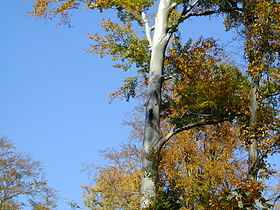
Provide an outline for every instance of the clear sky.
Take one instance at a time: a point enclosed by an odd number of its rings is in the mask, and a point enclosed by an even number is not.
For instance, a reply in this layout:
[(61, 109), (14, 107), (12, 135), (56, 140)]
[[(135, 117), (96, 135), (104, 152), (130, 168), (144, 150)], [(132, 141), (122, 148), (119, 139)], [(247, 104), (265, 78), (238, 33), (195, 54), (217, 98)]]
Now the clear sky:
[[(84, 51), (90, 43), (86, 33), (100, 31), (98, 24), (101, 20), (100, 16), (90, 15), (90, 11), (81, 11), (72, 17), (73, 28), (59, 27), (53, 22), (27, 16), (27, 12), (31, 10), (34, 0), (17, 0), (15, 1), (3, 1), (0, 10), (1, 35), (0, 44), (0, 135), (8, 137), (15, 144), (19, 151), (25, 152), (31, 155), (33, 159), (41, 162), (45, 169), (47, 178), (51, 186), (58, 190), (61, 198), (59, 209), (63, 210), (68, 209), (64, 202), (74, 200), (80, 204), (82, 200), (80, 185), (89, 183), (86, 173), (82, 173), (83, 165), (91, 163), (98, 165), (105, 163), (97, 150), (106, 148), (116, 147), (122, 142), (126, 142), (129, 136), (129, 128), (122, 125), (125, 115), (135, 104), (117, 100), (110, 104), (108, 95), (121, 85), (121, 79), (128, 74), (112, 68), (112, 63), (109, 58), (100, 59), (97, 55), (89, 54)], [(222, 24), (213, 21), (209, 22), (204, 19), (199, 19), (183, 26), (186, 37), (213, 36), (226, 38)]]

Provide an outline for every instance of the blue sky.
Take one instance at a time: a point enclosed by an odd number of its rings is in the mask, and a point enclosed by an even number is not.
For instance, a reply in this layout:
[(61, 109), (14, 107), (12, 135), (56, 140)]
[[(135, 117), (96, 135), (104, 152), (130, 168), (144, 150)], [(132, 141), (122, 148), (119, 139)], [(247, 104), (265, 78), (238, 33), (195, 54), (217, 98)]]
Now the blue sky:
[[(45, 169), (47, 178), (51, 186), (60, 192), (60, 209), (67, 209), (65, 202), (73, 200), (81, 204), (82, 198), (80, 185), (89, 183), (86, 173), (82, 173), (83, 165), (91, 163), (98, 165), (105, 163), (98, 150), (110, 147), (116, 147), (122, 142), (127, 142), (129, 135), (129, 128), (122, 125), (123, 120), (126, 119), (126, 113), (136, 104), (117, 100), (110, 104), (108, 95), (121, 85), (121, 79), (128, 74), (112, 68), (112, 63), (109, 58), (100, 58), (96, 55), (86, 53), (84, 49), (88, 48), (90, 41), (87, 36), (87, 32), (98, 32), (101, 16), (89, 14), (93, 12), (82, 11), (73, 16), (72, 22), (73, 28), (59, 27), (53, 22), (27, 16), (27, 12), (31, 10), (34, 0), (15, 1), (4, 1), (0, 9), (1, 34), (0, 49), (0, 135), (8, 137), (16, 146), (18, 150), (29, 154), (36, 160), (40, 161)], [(183, 32), (187, 37), (214, 36), (227, 39), (222, 25), (214, 21), (209, 22), (204, 19), (198, 19), (185, 25)]]

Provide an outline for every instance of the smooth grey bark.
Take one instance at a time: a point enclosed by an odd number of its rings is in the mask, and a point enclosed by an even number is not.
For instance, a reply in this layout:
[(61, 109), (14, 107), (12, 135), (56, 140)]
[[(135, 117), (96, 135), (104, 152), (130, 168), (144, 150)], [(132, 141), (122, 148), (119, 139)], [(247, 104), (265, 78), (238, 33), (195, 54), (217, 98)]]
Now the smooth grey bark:
[(258, 163), (258, 152), (257, 139), (255, 134), (256, 132), (257, 122), (258, 102), (258, 82), (259, 81), (255, 80), (251, 82), (251, 86), (250, 103), (249, 107), (250, 111), (250, 117), (249, 126), (252, 132), (252, 134), (250, 137), (248, 145), (248, 157), (249, 155), (248, 162), (248, 179), (252, 180), (253, 182), (257, 181), (258, 167), (257, 169)]
[[(145, 126), (143, 144), (144, 152), (141, 185), (141, 194), (140, 209), (150, 208), (156, 198), (158, 178), (158, 167), (160, 159), (160, 151), (163, 145), (173, 136), (185, 130), (204, 125), (219, 124), (217, 123), (233, 120), (229, 118), (226, 118), (213, 121), (209, 120), (187, 125), (180, 127), (175, 126), (165, 137), (161, 136), (160, 129), (160, 115), (161, 93), (163, 75), (164, 59), (166, 48), (171, 36), (176, 28), (185, 20), (193, 16), (202, 16), (209, 15), (219, 12), (215, 10), (203, 11), (193, 11), (193, 8), (198, 5), (199, 0), (195, 0), (184, 5), (179, 18), (172, 26), (168, 26), (168, 19), (171, 12), (177, 5), (178, 2), (171, 0), (159, 0), (159, 4), (155, 20), (155, 26), (150, 28), (146, 14), (142, 11), (142, 18), (145, 26), (146, 36), (150, 44), (151, 51), (151, 55), (149, 76), (147, 97), (146, 106)], [(153, 37), (151, 34), (152, 29), (154, 29)]]
[(141, 183), (141, 195), (140, 208), (143, 209), (148, 208), (152, 203), (156, 197), (157, 188), (158, 172), (159, 155), (160, 149), (156, 146), (158, 141), (161, 137), (160, 130), (160, 109), (161, 99), (162, 77), (164, 61), (165, 50), (169, 40), (170, 36), (167, 32), (168, 28), (168, 17), (172, 8), (172, 4), (171, 0), (160, 0), (156, 17), (153, 38), (150, 43), (151, 47), (151, 55), (147, 97), (146, 108), (145, 126), (143, 144), (144, 151), (143, 168)]
[[(250, 100), (249, 108), (250, 112), (249, 126), (251, 131), (251, 134), (248, 140), (248, 169), (247, 178), (253, 182), (257, 181), (257, 177), (258, 171), (257, 167), (258, 165), (258, 144), (256, 136), (257, 121), (258, 107), (258, 93), (259, 81), (258, 76), (251, 75), (251, 79)], [(244, 16), (245, 38), (250, 40), (251, 36), (250, 27), (253, 23), (254, 20), (250, 11), (250, 5), (251, 4), (246, 1), (245, 0), (243, 6)], [(253, 58), (251, 57), (250, 52), (247, 52), (249, 67), (252, 62), (253, 62)]]
[[(163, 77), (164, 57), (167, 45), (173, 32), (173, 29), (178, 27), (180, 23), (192, 16), (203, 16), (217, 13), (217, 11), (203, 11), (193, 12), (193, 8), (198, 4), (199, 0), (195, 0), (184, 5), (179, 19), (173, 25), (168, 27), (168, 19), (171, 12), (177, 5), (176, 1), (170, 0), (160, 0), (157, 12), (155, 19), (155, 23), (154, 27), (150, 27), (147, 18), (146, 14), (142, 11), (142, 18), (144, 22), (147, 40), (149, 41), (151, 50), (151, 55), (149, 76), (147, 97), (146, 106), (145, 126), (143, 144), (144, 152), (141, 185), (141, 194), (140, 209), (146, 209), (150, 207), (156, 199), (158, 178), (158, 167), (160, 159), (160, 151), (163, 145), (173, 136), (185, 130), (204, 125), (216, 124), (225, 121), (232, 120), (230, 119), (222, 119), (215, 121), (204, 121), (179, 127), (175, 126), (165, 137), (161, 136), (160, 129), (160, 115), (161, 93), (162, 83)], [(154, 30), (153, 36), (150, 35), (153, 28)]]

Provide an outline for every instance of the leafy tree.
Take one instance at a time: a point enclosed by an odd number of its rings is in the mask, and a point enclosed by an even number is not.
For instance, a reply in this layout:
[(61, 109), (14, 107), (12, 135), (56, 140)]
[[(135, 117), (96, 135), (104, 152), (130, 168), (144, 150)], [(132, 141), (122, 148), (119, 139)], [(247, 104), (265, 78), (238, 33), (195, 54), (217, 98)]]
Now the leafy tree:
[(244, 127), (245, 139), (248, 149), (249, 156), (248, 165), (248, 178), (256, 183), (259, 170), (266, 168), (265, 160), (268, 154), (272, 154), (279, 151), (279, 115), (279, 89), (279, 74), (279, 54), (280, 46), (279, 42), (280, 34), (279, 28), (280, 19), (279, 15), (280, 7), (279, 1), (267, 0), (256, 1), (252, 0), (241, 1), (235, 12), (231, 12), (226, 21), (228, 29), (237, 28), (240, 35), (244, 37), (244, 45), (245, 57), (248, 63), (247, 72), (250, 78), (251, 82), (250, 99), (248, 117), (248, 123)]
[[(197, 128), (187, 132), (177, 134), (164, 145), (160, 156), (159, 173), (158, 196), (153, 208), (158, 209), (178, 209), (182, 208), (207, 209), (218, 209), (261, 208), (269, 208), (274, 201), (263, 199), (262, 191), (269, 188), (262, 182), (253, 183), (247, 180), (246, 157), (245, 159), (246, 140), (243, 133), (244, 127), (248, 121), (250, 97), (248, 93), (250, 89), (250, 82), (235, 67), (223, 62), (226, 58), (222, 49), (218, 47), (216, 42), (211, 39), (201, 39), (195, 42), (189, 41), (183, 47), (180, 40), (175, 38), (166, 58), (166, 69), (176, 80), (171, 80), (167, 77), (163, 85), (163, 104), (161, 116), (163, 133), (173, 135), (177, 128), (174, 124), (192, 125), (210, 123), (209, 118), (214, 121), (222, 120), (226, 117), (235, 117), (232, 122), (225, 122), (221, 124)], [(128, 204), (134, 202), (139, 195), (136, 190), (139, 186), (139, 173), (142, 150), (130, 145), (123, 146), (121, 151), (107, 151), (105, 157), (113, 163), (107, 167), (99, 168), (96, 183), (92, 186), (85, 186), (86, 191), (85, 196), (88, 208), (112, 209), (108, 204), (115, 204), (112, 206), (127, 209), (137, 209), (138, 205), (125, 205), (119, 201), (124, 200)], [(143, 125), (137, 118), (134, 122), (128, 123), (134, 127), (134, 137), (141, 138)], [(268, 174), (274, 173), (270, 169), (265, 167), (258, 170), (263, 170), (260, 177), (264, 181)], [(125, 186), (117, 188), (119, 193), (110, 193), (113, 181), (116, 186)], [(133, 187), (126, 187), (127, 180), (135, 180)], [(130, 176), (126, 176), (126, 171), (131, 171)], [(263, 153), (270, 151), (266, 146)], [(106, 200), (102, 197), (103, 192), (106, 196)], [(123, 197), (127, 194), (136, 196)], [(122, 171), (123, 173), (112, 173)], [(226, 113), (226, 116), (219, 113)]]
[[(263, 163), (263, 158), (279, 149), (279, 117), (276, 116), (279, 114), (279, 76), (279, 53), (280, 47), (279, 40), (280, 36), (279, 27), (279, 13), (280, 7), (279, 2), (267, 1), (261, 1), (256, 3), (253, 8), (248, 8), (245, 14), (252, 13), (250, 21), (246, 16), (244, 23), (247, 31), (251, 31), (246, 33), (246, 52), (249, 65), (248, 66), (248, 73), (251, 77), (251, 92), (250, 115), (250, 121), (249, 126), (253, 134), (251, 138), (249, 138), (249, 170), (248, 174), (251, 179), (256, 180), (257, 174)], [(244, 7), (248, 7), (248, 3)], [(264, 153), (260, 151), (265, 151)]]
[[(120, 22), (116, 23), (106, 19), (101, 25), (107, 32), (106, 36), (94, 35), (89, 36), (98, 43), (93, 45), (93, 53), (98, 53), (102, 56), (107, 54), (112, 55), (114, 60), (120, 60), (122, 63), (115, 65), (126, 70), (132, 67), (133, 63), (138, 69), (138, 77), (125, 79), (125, 85), (121, 90), (127, 98), (135, 95), (135, 89), (140, 78), (147, 80), (146, 112), (146, 116), (143, 143), (145, 154), (143, 160), (143, 165), (141, 187), (142, 197), (141, 208), (147, 208), (156, 196), (156, 185), (158, 178), (158, 172), (159, 154), (163, 145), (170, 137), (164, 137), (161, 132), (160, 118), (162, 97), (161, 96), (164, 73), (164, 59), (167, 46), (174, 33), (178, 30), (178, 26), (185, 20), (194, 16), (203, 16), (225, 11), (230, 7), (218, 1), (183, 1), (161, 0), (157, 2), (152, 0), (127, 1), (117, 0), (111, 1), (95, 0), (91, 1), (83, 0), (37, 0), (34, 6), (34, 15), (49, 17), (58, 15), (62, 18), (62, 22), (66, 22), (71, 10), (86, 7), (86, 8), (100, 11), (112, 9), (116, 11), (117, 16)], [(146, 36), (139, 34), (139, 27), (144, 27)], [(176, 133), (180, 132), (190, 127), (183, 125), (181, 129), (177, 129)], [(155, 15), (153, 26), (150, 25), (151, 19)], [(156, 14), (151, 14), (156, 10)], [(149, 71), (149, 76), (146, 75)]]
[[(159, 190), (157, 200), (152, 209), (183, 209), (187, 208), (192, 209), (225, 209), (238, 208), (239, 197), (231, 196), (237, 194), (236, 190), (239, 186), (246, 174), (245, 161), (240, 161), (240, 156), (235, 156), (236, 152), (240, 155), (242, 141), (235, 141), (238, 134), (238, 128), (233, 129), (231, 123), (224, 123), (218, 126), (208, 126), (202, 129), (195, 129), (179, 134), (165, 145), (161, 154), (159, 171), (160, 175)], [(139, 199), (137, 199), (140, 195), (137, 189), (140, 185), (140, 179), (139, 172), (141, 168), (141, 162), (142, 150), (136, 146), (130, 144), (126, 146), (122, 146), (120, 151), (112, 150), (105, 151), (105, 156), (111, 163), (109, 166), (100, 168), (94, 186), (84, 186), (85, 190), (85, 202), (90, 209), (112, 209), (116, 208), (131, 209), (138, 209)]]
[[(207, 52), (214, 44), (212, 40), (196, 42), (193, 47), (200, 46), (194, 50), (190, 45), (185, 49), (181, 47), (176, 36), (180, 24), (190, 17), (224, 13), (227, 14), (228, 23), (235, 23), (227, 27), (242, 25), (254, 32), (252, 36), (245, 31), (247, 47), (246, 54), (251, 57), (250, 52), (260, 50), (260, 56), (268, 56), (270, 60), (269, 65), (275, 64), (271, 53), (262, 49), (264, 45), (252, 45), (251, 40), (258, 44), (258, 38), (263, 36), (255, 35), (255, 31), (262, 33), (264, 28), (258, 31), (260, 27), (250, 23), (251, 19), (271, 28), (276, 24), (278, 7), (273, 7), (279, 3), (275, 2), (271, 8), (266, 1), (226, 1), (222, 0), (206, 1), (200, 0), (188, 1), (162, 0), (158, 1), (148, 0), (131, 1), (115, 0), (35, 0), (33, 15), (48, 17), (60, 16), (62, 23), (68, 23), (69, 13), (74, 9), (84, 8), (101, 12), (105, 10), (114, 10), (119, 20), (115, 22), (106, 19), (101, 25), (107, 33), (103, 36), (96, 34), (89, 36), (94, 42), (89, 52), (98, 53), (102, 56), (111, 55), (113, 60), (120, 61), (114, 66), (126, 70), (137, 68), (137, 76), (124, 79), (124, 86), (111, 96), (123, 95), (128, 100), (137, 94), (137, 88), (147, 86), (146, 101), (145, 105), (146, 109), (143, 144), (144, 151), (143, 156), (143, 165), (141, 173), (141, 198), (140, 205), (142, 209), (148, 207), (155, 201), (159, 177), (160, 152), (164, 145), (176, 135), (191, 128), (220, 123), (226, 121), (232, 121), (238, 115), (245, 112), (250, 113), (250, 123), (244, 128), (244, 133), (253, 131), (254, 135), (258, 131), (261, 135), (265, 134), (266, 143), (272, 139), (276, 139), (279, 132), (275, 128), (279, 127), (275, 118), (275, 110), (271, 105), (262, 112), (267, 116), (258, 122), (265, 122), (265, 128), (271, 128), (264, 132), (257, 129), (254, 114), (259, 108), (255, 106), (257, 99), (256, 94), (259, 89), (255, 81), (260, 83), (259, 76), (254, 76), (255, 69), (247, 71), (253, 79), (251, 102), (249, 106), (238, 106), (238, 101), (242, 102), (240, 82), (241, 77), (235, 67), (225, 64), (220, 66), (215, 57), (208, 56)], [(261, 157), (257, 153), (256, 146), (259, 141), (245, 137), (250, 153), (248, 174), (255, 176), (257, 170), (252, 168), (259, 168), (265, 153)], [(203, 86), (196, 85), (195, 80), (189, 80), (187, 70), (199, 72), (198, 76), (207, 78), (208, 68), (225, 74), (211, 74), (211, 82)], [(177, 66), (172, 59), (181, 55), (190, 60), (186, 63), (181, 62), (185, 67)], [(263, 19), (262, 14), (268, 14), (272, 8), (274, 16), (271, 21), (267, 15)], [(271, 89), (277, 89), (279, 83), (269, 82)], [(279, 46), (274, 43), (277, 37), (273, 36), (268, 43), (274, 46)], [(274, 75), (275, 81), (278, 77), (274, 68), (271, 74), (265, 73), (261, 75)], [(217, 97), (209, 98), (209, 94), (204, 94), (207, 89)], [(196, 87), (195, 91), (191, 86), (184, 85), (185, 80)], [(217, 91), (212, 84), (218, 84), (222, 91)], [(165, 130), (165, 121), (173, 126)], [(172, 92), (171, 97), (164, 95), (164, 91)], [(257, 50), (249, 50), (248, 46), (257, 46)], [(170, 46), (170, 41), (176, 42), (174, 46)], [(253, 66), (253, 61), (250, 57), (249, 63)], [(257, 12), (261, 8), (266, 13)], [(168, 115), (172, 117), (168, 120), (164, 119)], [(269, 143), (268, 148), (276, 146)], [(233, 80), (228, 75), (231, 71)], [(140, 28), (144, 28), (145, 32), (143, 34)], [(166, 52), (169, 48), (169, 59)], [(185, 55), (193, 50), (193, 54)], [(219, 75), (222, 79), (219, 84)], [(277, 27), (272, 30), (277, 32)], [(197, 90), (196, 95), (191, 95)], [(183, 74), (185, 78), (180, 78)]]
[[(242, 142), (239, 137), (238, 123), (227, 123), (217, 127), (213, 126), (178, 134), (175, 138), (173, 137), (179, 128), (173, 125), (188, 125), (193, 128), (199, 125), (215, 124), (238, 116), (242, 110), (243, 103), (248, 102), (246, 91), (248, 87), (248, 82), (235, 67), (221, 61), (226, 59), (222, 49), (218, 47), (216, 42), (211, 39), (201, 39), (196, 42), (188, 41), (185, 46), (181, 46), (179, 40), (175, 38), (166, 60), (169, 72), (176, 78), (175, 82), (167, 77), (163, 85), (163, 91), (162, 124), (163, 133), (171, 139), (162, 147), (162, 151), (160, 155), (158, 192), (158, 196), (153, 208), (162, 209), (177, 209), (185, 207), (205, 208), (214, 207), (226, 207), (235, 202), (221, 202), (222, 196), (227, 197), (244, 178), (244, 162), (239, 162), (233, 154), (242, 148)], [(114, 207), (129, 209), (138, 209), (138, 203), (131, 205), (140, 195), (136, 189), (140, 186), (139, 178), (140, 170), (140, 161), (144, 151), (134, 146), (123, 146), (121, 152), (107, 151), (105, 157), (111, 161), (112, 165), (98, 169), (96, 183), (92, 186), (85, 186), (86, 204), (91, 208), (110, 209)], [(142, 132), (138, 128), (143, 126), (136, 119), (134, 123), (130, 123), (140, 135), (133, 135), (141, 139)], [(129, 179), (134, 183), (133, 187), (127, 185)], [(113, 193), (111, 192), (113, 183), (117, 186)], [(202, 113), (213, 113), (211, 114), (200, 114)], [(130, 196), (125, 197), (126, 193)], [(129, 170), (129, 176), (126, 175)]]
[(106, 159), (110, 161), (110, 165), (106, 167), (101, 167), (97, 168), (98, 174), (95, 180), (95, 185), (83, 185), (85, 201), (84, 202), (85, 206), (91, 209), (113, 209), (117, 208), (132, 209), (139, 209), (140, 194), (139, 190), (140, 184), (141, 167), (142, 151), (134, 144), (129, 144), (125, 145), (122, 145), (120, 151), (115, 150), (106, 150), (102, 152)]
[(25, 206), (29, 205), (31, 209), (41, 210), (54, 209), (56, 206), (56, 199), (57, 199), (55, 191), (47, 186), (46, 180), (44, 178), (42, 170), (38, 162), (32, 160), (31, 158), (24, 154), (16, 152), (16, 149), (13, 144), (10, 143), (8, 139), (4, 138), (0, 138), (0, 210), (14, 209), (14, 210), (23, 208)]

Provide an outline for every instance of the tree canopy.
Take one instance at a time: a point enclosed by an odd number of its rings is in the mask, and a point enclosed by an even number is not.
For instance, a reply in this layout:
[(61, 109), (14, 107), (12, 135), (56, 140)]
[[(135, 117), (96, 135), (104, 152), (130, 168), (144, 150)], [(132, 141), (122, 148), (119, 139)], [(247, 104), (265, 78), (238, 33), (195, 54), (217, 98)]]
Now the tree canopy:
[(11, 209), (16, 210), (28, 206), (32, 209), (41, 210), (53, 209), (56, 208), (57, 195), (55, 191), (47, 185), (42, 168), (38, 162), (33, 160), (28, 156), (22, 153), (17, 152), (15, 146), (7, 139), (2, 137), (0, 140), (0, 210)]
[[(95, 187), (86, 187), (86, 205), (91, 208), (111, 209), (116, 207), (128, 209), (139, 209), (156, 208), (160, 209), (197, 208), (213, 209), (222, 208), (253, 208), (257, 206), (269, 209), (271, 204), (261, 195), (266, 186), (264, 180), (274, 173), (267, 162), (267, 156), (279, 152), (279, 2), (274, 0), (246, 0), (242, 1), (220, 0), (196, 0), (192, 1), (170, 0), (151, 1), (147, 0), (131, 1), (127, 0), (35, 0), (33, 15), (49, 18), (60, 17), (59, 23), (68, 23), (72, 9), (84, 9), (102, 12), (109, 10), (117, 17), (117, 21), (105, 20), (100, 25), (106, 33), (89, 35), (90, 39), (94, 42), (88, 52), (97, 53), (102, 57), (108, 54), (117, 63), (113, 66), (125, 71), (134, 70), (136, 76), (123, 79), (124, 85), (110, 96), (114, 97), (121, 96), (128, 100), (132, 97), (140, 96), (145, 98), (145, 116), (142, 134), (143, 149), (127, 148), (119, 153), (108, 153), (107, 157), (116, 163), (100, 169)], [(213, 38), (203, 38), (183, 44), (181, 40), (182, 35), (179, 31), (179, 27), (186, 20), (192, 17), (215, 15), (223, 15), (226, 30), (236, 29), (239, 36), (243, 38), (244, 59), (248, 65), (242, 70), (230, 61), (223, 50)], [(139, 156), (143, 165), (139, 167), (139, 158), (135, 164), (130, 161)], [(240, 157), (246, 150), (248, 157), (245, 162)], [(116, 186), (111, 193), (107, 190), (113, 185)]]

